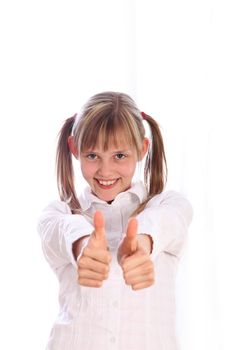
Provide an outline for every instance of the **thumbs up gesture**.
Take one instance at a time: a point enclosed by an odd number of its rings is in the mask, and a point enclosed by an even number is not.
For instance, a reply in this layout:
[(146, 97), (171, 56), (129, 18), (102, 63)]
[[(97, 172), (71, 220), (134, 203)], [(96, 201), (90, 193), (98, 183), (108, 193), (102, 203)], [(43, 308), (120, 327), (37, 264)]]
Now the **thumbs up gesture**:
[(154, 283), (154, 265), (150, 257), (151, 243), (150, 237), (146, 234), (137, 235), (137, 222), (136, 218), (131, 218), (128, 224), (126, 235), (119, 246), (118, 251), (118, 261), (123, 271), (123, 276), (127, 285), (131, 285), (133, 290), (137, 290), (149, 287)]
[(81, 285), (91, 287), (101, 287), (105, 279), (107, 279), (108, 275), (111, 258), (111, 256), (108, 250), (107, 240), (106, 240), (104, 224), (104, 216), (100, 211), (96, 211), (94, 217), (94, 230), (90, 236), (87, 242), (78, 259), (78, 283)]

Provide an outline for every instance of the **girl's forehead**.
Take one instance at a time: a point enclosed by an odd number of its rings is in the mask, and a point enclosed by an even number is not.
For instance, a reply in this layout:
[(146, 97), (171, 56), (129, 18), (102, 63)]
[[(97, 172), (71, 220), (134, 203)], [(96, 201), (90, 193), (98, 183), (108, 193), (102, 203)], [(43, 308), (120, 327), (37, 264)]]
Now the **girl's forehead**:
[(85, 150), (95, 149), (104, 150), (104, 151), (109, 150), (114, 150), (112, 149), (119, 150), (128, 150), (132, 149), (131, 150), (136, 148), (134, 144), (132, 143), (132, 139), (129, 139), (125, 133), (121, 131), (119, 132), (113, 133), (109, 135), (110, 134), (106, 134), (100, 133), (95, 141), (92, 138), (92, 142), (87, 145), (87, 147), (81, 147), (86, 149)]
[(98, 142), (90, 148), (93, 150), (106, 151), (116, 151), (131, 150), (135, 149), (135, 146), (124, 140), (119, 141), (115, 140), (111, 140), (106, 144), (102, 144), (104, 143), (100, 141), (102, 140), (98, 140)]
[(98, 138), (96, 142), (89, 146), (87, 150), (91, 150), (108, 151), (115, 151), (132, 150), (136, 148), (131, 142), (121, 135), (116, 135), (116, 137), (109, 137), (107, 141), (100, 137)]

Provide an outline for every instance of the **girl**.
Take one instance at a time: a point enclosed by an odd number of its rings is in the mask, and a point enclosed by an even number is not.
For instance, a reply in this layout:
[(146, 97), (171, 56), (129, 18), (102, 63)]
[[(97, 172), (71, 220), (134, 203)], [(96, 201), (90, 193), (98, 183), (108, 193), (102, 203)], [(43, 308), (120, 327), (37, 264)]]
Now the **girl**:
[[(145, 113), (141, 113), (131, 98), (124, 93), (106, 92), (95, 95), (88, 101), (79, 114), (67, 119), (61, 130), (57, 150), (57, 173), (58, 187), (61, 201), (54, 201), (44, 210), (39, 220), (38, 229), (41, 237), (44, 255), (60, 281), (60, 291), (59, 295), (60, 311), (50, 335), (47, 349), (52, 350), (101, 350), (109, 349), (124, 350), (136, 349), (157, 350), (179, 350), (176, 334), (175, 317), (175, 277), (177, 264), (182, 253), (187, 234), (187, 230), (192, 218), (192, 209), (188, 201), (179, 194), (172, 191), (164, 192), (166, 176), (166, 161), (162, 137), (158, 125), (154, 119)], [(72, 163), (72, 157), (80, 163), (82, 175), (89, 185), (79, 197), (76, 196)], [(132, 181), (136, 166), (145, 156), (144, 183)], [(148, 123), (151, 131), (151, 140), (145, 137), (144, 121)]]

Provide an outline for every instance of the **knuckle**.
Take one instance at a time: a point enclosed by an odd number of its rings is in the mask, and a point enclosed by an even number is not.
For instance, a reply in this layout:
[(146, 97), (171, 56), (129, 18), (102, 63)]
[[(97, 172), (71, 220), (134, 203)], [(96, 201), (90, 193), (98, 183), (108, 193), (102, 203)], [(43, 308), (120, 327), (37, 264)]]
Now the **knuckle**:
[(82, 269), (78, 269), (78, 276), (81, 277), (83, 276), (83, 270)]
[(110, 273), (109, 272), (109, 266), (107, 265), (105, 265), (103, 269), (103, 272), (106, 274)]
[(149, 265), (147, 270), (149, 273), (153, 273), (154, 271), (154, 269), (153, 265)]
[(129, 278), (126, 276), (124, 276), (125, 283), (128, 285), (132, 284), (129, 282), (131, 282)]
[(87, 262), (88, 262), (87, 258), (83, 257), (82, 259), (81, 257), (78, 263), (78, 269), (83, 269), (87, 267)]
[(123, 262), (121, 266), (124, 274), (126, 274), (127, 270), (127, 266), (125, 262)]
[(153, 274), (149, 280), (149, 281), (152, 286), (155, 282), (155, 278)]
[(108, 273), (104, 274), (103, 280), (104, 279), (105, 281), (108, 277)]
[(103, 281), (101, 280), (98, 280), (94, 281), (94, 282), (92, 286), (96, 288), (98, 288), (102, 287), (103, 283)]
[(78, 284), (83, 285), (84, 285), (83, 282), (82, 278), (78, 278), (77, 280)]
[(102, 273), (103, 279), (107, 279), (109, 275), (109, 273), (108, 272), (104, 272)]
[(90, 252), (90, 248), (87, 246), (83, 249), (82, 256), (86, 257), (84, 256), (89, 256)]
[(82, 268), (85, 267), (86, 261), (87, 260), (83, 257), (80, 257), (79, 261), (78, 262), (78, 268)]
[(154, 265), (152, 261), (149, 261), (145, 266), (146, 271), (150, 272), (154, 271)]
[(106, 263), (110, 263), (111, 259), (111, 256), (108, 251), (107, 253), (106, 251), (105, 258)]
[(103, 276), (99, 275), (95, 275), (94, 277), (96, 282), (100, 282), (103, 281)]

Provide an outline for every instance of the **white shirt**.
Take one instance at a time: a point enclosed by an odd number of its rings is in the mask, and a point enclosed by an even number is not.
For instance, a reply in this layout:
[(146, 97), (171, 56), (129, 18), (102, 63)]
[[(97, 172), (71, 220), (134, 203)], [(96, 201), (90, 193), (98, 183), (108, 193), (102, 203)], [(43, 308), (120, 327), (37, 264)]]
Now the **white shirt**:
[[(176, 327), (175, 281), (177, 265), (185, 245), (188, 227), (192, 219), (192, 209), (190, 203), (179, 194), (173, 191), (164, 192), (156, 196), (149, 201), (146, 208), (137, 216), (138, 222), (138, 233), (145, 233), (150, 234), (153, 240), (153, 250), (151, 257), (155, 266), (155, 282), (153, 286), (135, 292), (124, 281), (121, 269), (116, 260), (117, 247), (126, 230), (128, 220), (130, 215), (146, 197), (146, 191), (142, 182), (134, 183), (128, 191), (120, 193), (111, 204), (104, 202), (91, 193), (90, 187), (86, 189), (79, 199), (84, 215), (72, 215), (69, 207), (65, 202), (53, 201), (43, 212), (39, 220), (38, 230), (42, 240), (43, 251), (48, 262), (56, 274), (60, 283), (60, 290), (59, 294), (60, 310), (56, 321), (52, 329), (47, 348), (49, 350), (179, 350)], [(92, 218), (94, 213), (97, 209), (102, 211), (105, 217), (106, 227), (106, 233), (112, 256), (109, 277), (100, 288), (82, 287), (77, 282), (77, 265), (72, 253), (72, 243), (82, 236), (93, 233)]]

